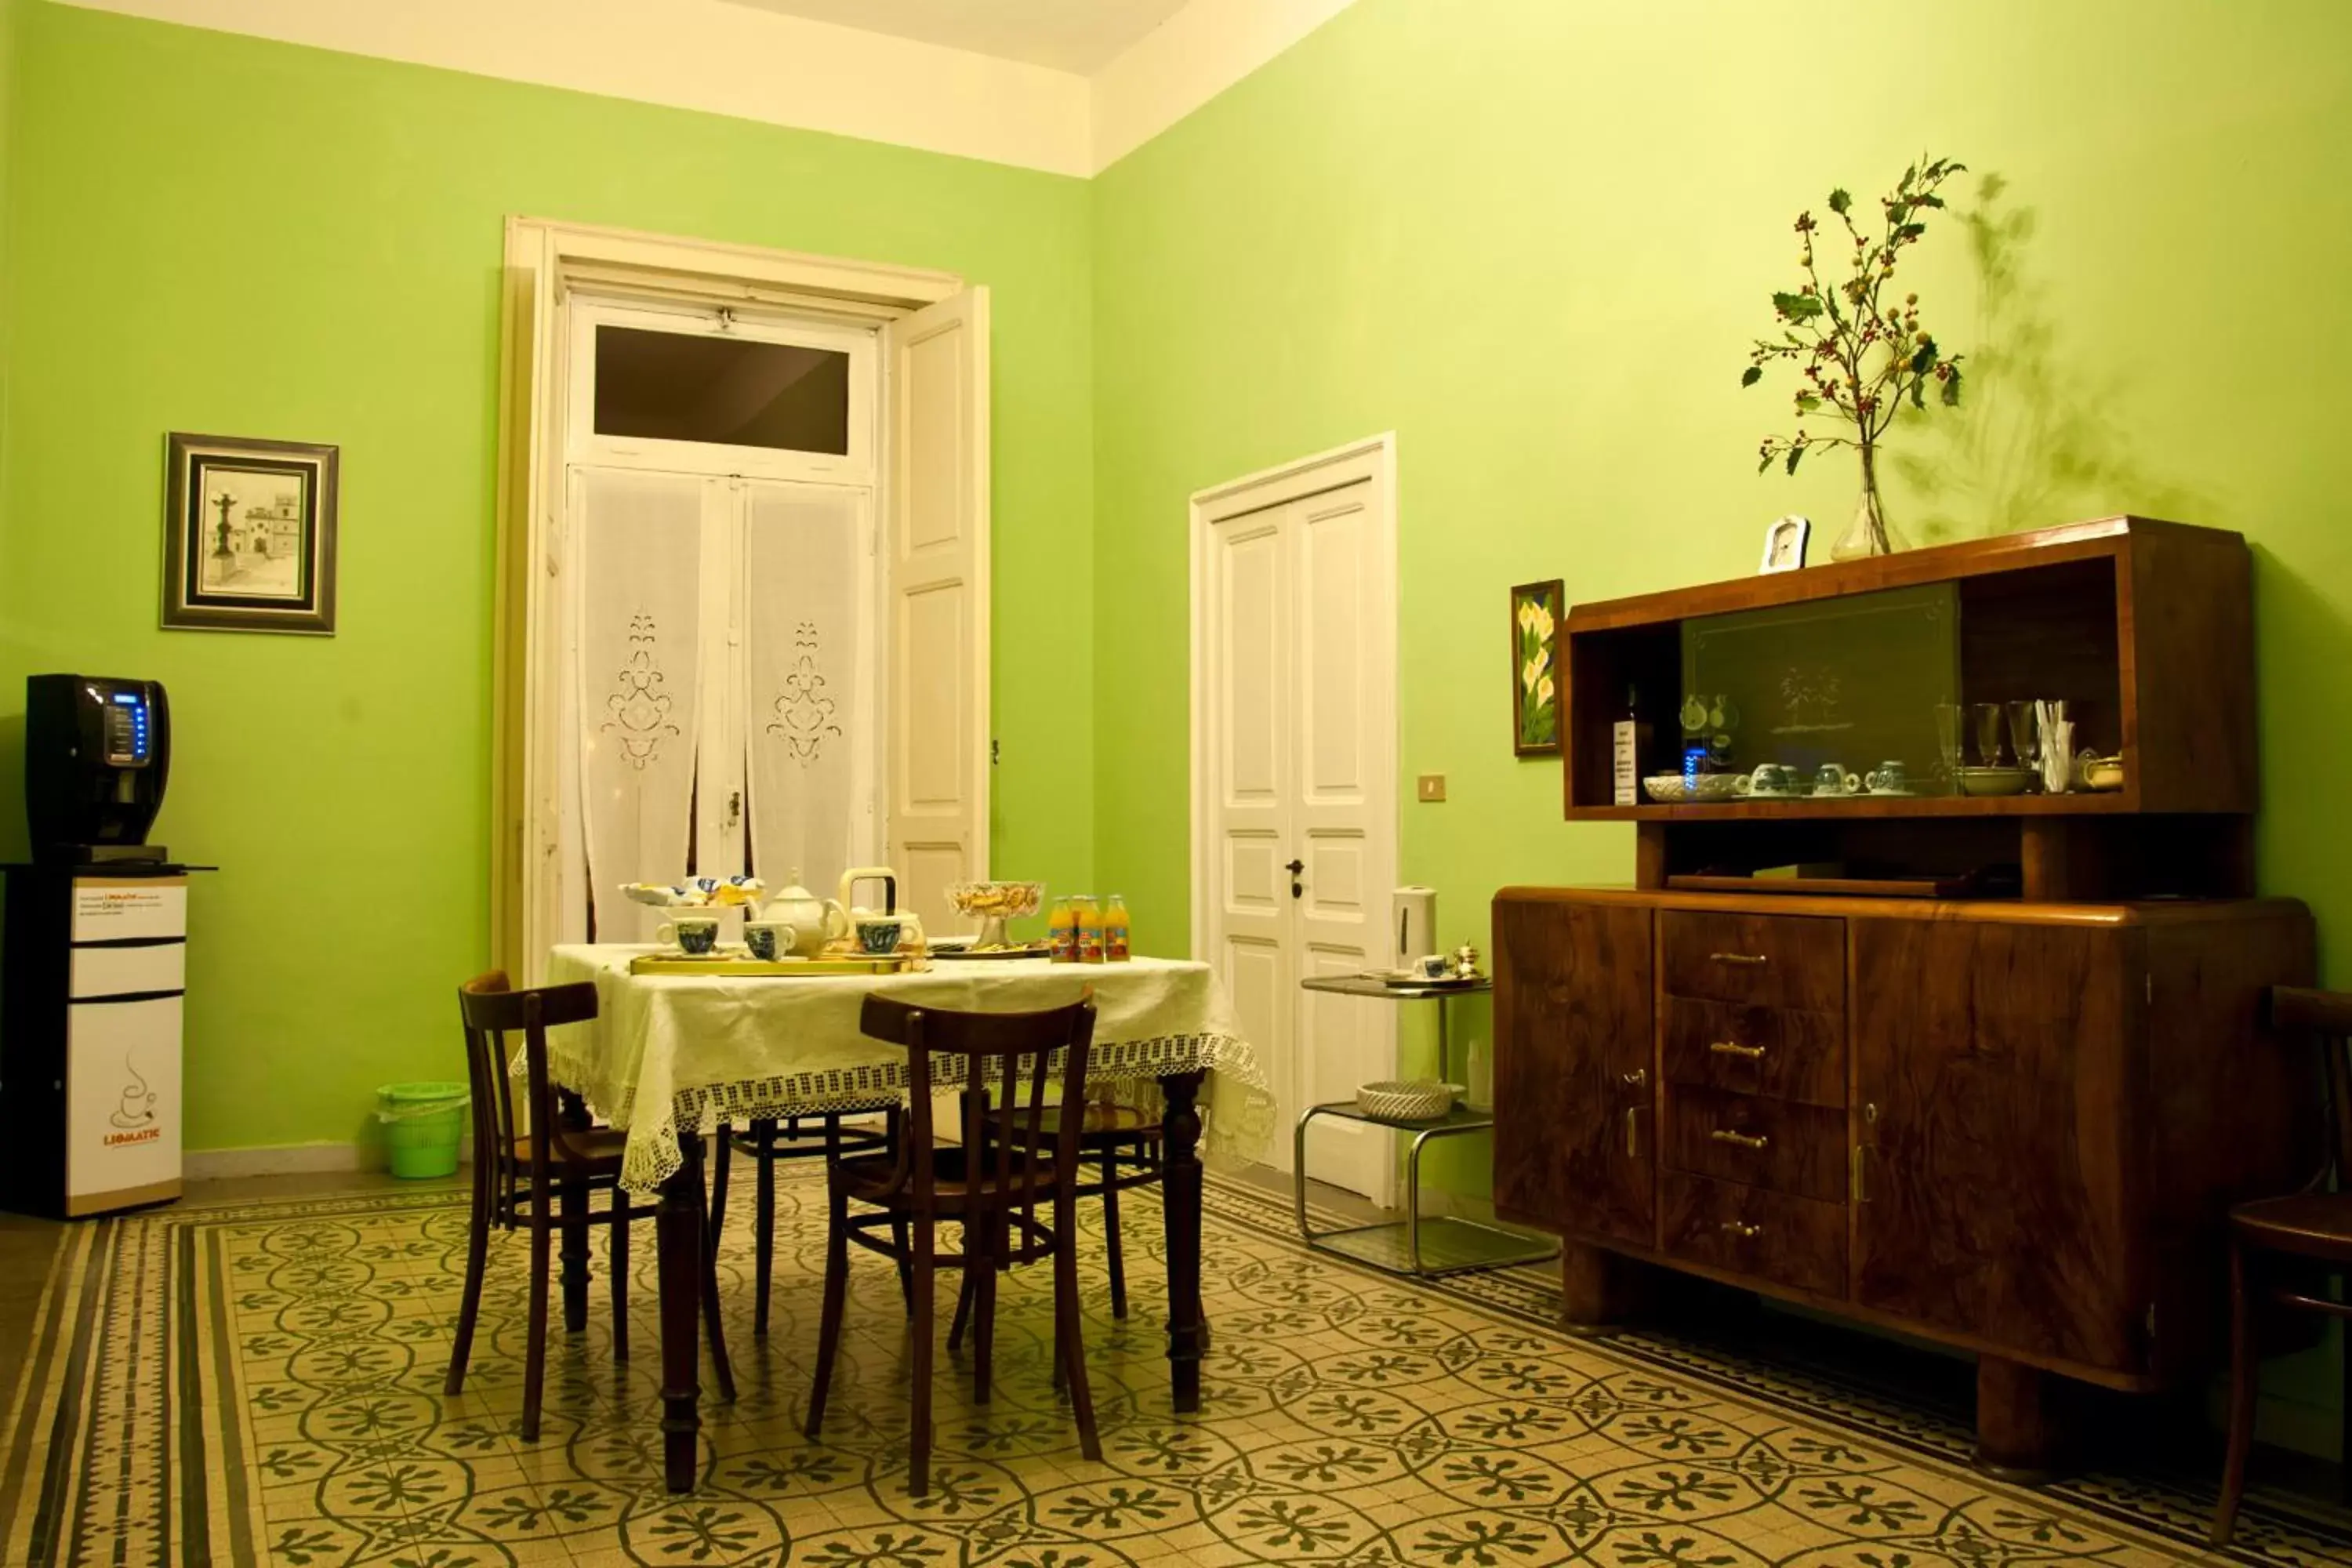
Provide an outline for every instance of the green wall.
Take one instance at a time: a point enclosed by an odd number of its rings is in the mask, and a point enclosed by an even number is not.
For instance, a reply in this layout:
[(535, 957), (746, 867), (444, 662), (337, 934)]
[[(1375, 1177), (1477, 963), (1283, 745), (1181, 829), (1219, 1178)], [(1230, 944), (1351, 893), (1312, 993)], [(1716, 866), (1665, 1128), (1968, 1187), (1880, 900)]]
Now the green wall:
[(1787, 510), (1813, 516), (1817, 562), (1855, 503), (1853, 464), (1824, 457), (1794, 479), (1754, 473), (1758, 439), (1785, 426), (1782, 394), (1738, 389), (1747, 342), (1769, 327), (1769, 291), (1792, 286), (1794, 214), (1842, 183), (1869, 202), (1925, 150), (2005, 177), (1990, 208), (1972, 179), (1960, 191), (1980, 222), (1938, 224), (1917, 252), (1916, 285), (1947, 348), (1978, 351), (1971, 410), (1895, 437), (1912, 468), (1891, 485), (1890, 515), (1918, 542), (2135, 510), (2244, 531), (2257, 549), (2264, 752), (2263, 885), (2315, 907), (2331, 975), (2352, 979), (2352, 844), (2339, 816), (2352, 754), (2352, 403), (2339, 369), (2352, 359), (2352, 195), (2340, 173), (2352, 136), (2352, 9), (2335, 1), (2067, 0), (1895, 6), (1848, 0), (1800, 8), (1669, 0), (1636, 5), (1365, 0), (1096, 180), (1097, 615), (1125, 651), (1097, 696), (1098, 877), (1130, 894), (1141, 942), (1181, 950), (1186, 939), (1186, 495), (1195, 489), (1383, 429), (1400, 433), (1402, 774), (1448, 774), (1448, 802), (1403, 806), (1402, 876), (1438, 887), (1444, 942), (1485, 941), (1487, 900), (1501, 884), (1631, 878), (1631, 830), (1560, 822), (1559, 765), (1511, 756), (1502, 617), (1508, 584), (1560, 575), (1571, 604), (1751, 573), (1768, 521)]
[[(157, 836), (183, 856), (222, 867), (194, 895), (184, 1136), (194, 1149), (353, 1139), (382, 1081), (460, 1074), (451, 991), (487, 954), (490, 589), (499, 277), (505, 216), (527, 214), (952, 269), (993, 289), (995, 606), (1007, 653), (997, 671), (996, 863), (1066, 886), (1090, 881), (1093, 830), (1087, 795), (1090, 660), (1082, 643), (1051, 662), (1034, 657), (1040, 629), (1085, 624), (1092, 589), (1088, 195), (1083, 182), (895, 148), (26, 2), (21, 8), (18, 127), (8, 200), (16, 240), (4, 305), (14, 317), (0, 633), (0, 847), (20, 851), (21, 677), (48, 668), (163, 679), (175, 708), (174, 775)], [(165, 432), (173, 429), (339, 443), (342, 460), (340, 630), (328, 640), (157, 630)]]

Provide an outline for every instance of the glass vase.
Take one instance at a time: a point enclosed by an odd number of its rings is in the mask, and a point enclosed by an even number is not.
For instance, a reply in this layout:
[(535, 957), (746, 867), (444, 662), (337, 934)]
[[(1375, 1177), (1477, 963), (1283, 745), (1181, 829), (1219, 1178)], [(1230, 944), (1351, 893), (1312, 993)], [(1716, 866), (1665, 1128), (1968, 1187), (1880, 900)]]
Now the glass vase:
[(1904, 545), (1885, 521), (1876, 481), (1874, 447), (1866, 444), (1861, 448), (1862, 489), (1853, 522), (1831, 547), (1832, 559), (1844, 561), (1894, 553)]

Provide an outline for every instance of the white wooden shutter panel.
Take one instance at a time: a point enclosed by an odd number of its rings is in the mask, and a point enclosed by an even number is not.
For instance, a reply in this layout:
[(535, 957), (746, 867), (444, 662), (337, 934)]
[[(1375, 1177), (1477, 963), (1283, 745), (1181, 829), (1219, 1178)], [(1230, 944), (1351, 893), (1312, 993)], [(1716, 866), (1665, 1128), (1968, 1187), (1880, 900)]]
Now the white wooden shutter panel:
[(885, 332), (889, 368), (889, 643), (888, 859), (899, 876), (901, 903), (919, 914), (928, 931), (954, 930), (944, 889), (954, 881), (988, 876), (989, 591), (989, 319), (987, 289), (977, 286), (892, 323)]

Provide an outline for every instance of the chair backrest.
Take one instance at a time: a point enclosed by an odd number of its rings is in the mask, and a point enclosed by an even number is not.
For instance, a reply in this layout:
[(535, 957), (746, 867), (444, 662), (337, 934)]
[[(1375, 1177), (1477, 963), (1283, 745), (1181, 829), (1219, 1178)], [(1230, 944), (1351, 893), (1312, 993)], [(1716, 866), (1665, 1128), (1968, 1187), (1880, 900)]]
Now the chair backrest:
[[(473, 1106), (473, 1143), (477, 1170), (493, 1181), (501, 1213), (511, 1213), (518, 1169), (543, 1173), (554, 1151), (566, 1150), (548, 1070), (545, 1030), (555, 1026), (593, 1019), (598, 1011), (595, 986), (583, 983), (515, 991), (503, 972), (493, 971), (464, 983), (458, 995), (465, 1031), (468, 1073)], [(530, 1158), (516, 1160), (517, 1121), (509, 1068), (511, 1051), (507, 1037), (520, 1033), (525, 1053)]]
[(2352, 1174), (2352, 994), (2305, 988), (2273, 987), (2267, 995), (2271, 1025), (2277, 1030), (2308, 1033), (2317, 1037), (2325, 1069), (2327, 1100), (2328, 1150), (2336, 1184), (2340, 1188)]
[(959, 1130), (971, 1191), (965, 1212), (974, 1219), (1003, 1218), (1018, 1206), (1026, 1233), (1035, 1235), (1034, 1211), (1040, 1197), (1066, 1199), (1074, 1185), (1087, 1064), (1096, 1015), (1090, 991), (1069, 1006), (1028, 1014), (971, 1013), (925, 1007), (877, 994), (865, 998), (860, 1025), (865, 1035), (906, 1047), (909, 1058), (909, 1137), (900, 1142), (896, 1187), (910, 1190), (918, 1212), (936, 1212), (933, 1091), (943, 1077), (934, 1068), (941, 1058), (955, 1064)]

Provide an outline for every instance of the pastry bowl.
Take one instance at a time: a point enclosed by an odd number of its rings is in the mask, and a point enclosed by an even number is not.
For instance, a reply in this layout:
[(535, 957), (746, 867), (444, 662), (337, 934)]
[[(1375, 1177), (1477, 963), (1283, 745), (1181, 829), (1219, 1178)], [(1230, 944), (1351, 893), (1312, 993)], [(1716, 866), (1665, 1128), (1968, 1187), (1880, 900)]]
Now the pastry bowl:
[(1001, 949), (1011, 945), (1004, 928), (1006, 920), (1036, 915), (1044, 899), (1044, 883), (1035, 881), (982, 880), (951, 884), (946, 890), (950, 906), (960, 914), (981, 921), (982, 928), (972, 945), (977, 950)]
[(2025, 792), (2033, 774), (2029, 770), (2016, 767), (1964, 766), (1955, 770), (1955, 778), (1962, 795), (1978, 797), (2014, 796)]

